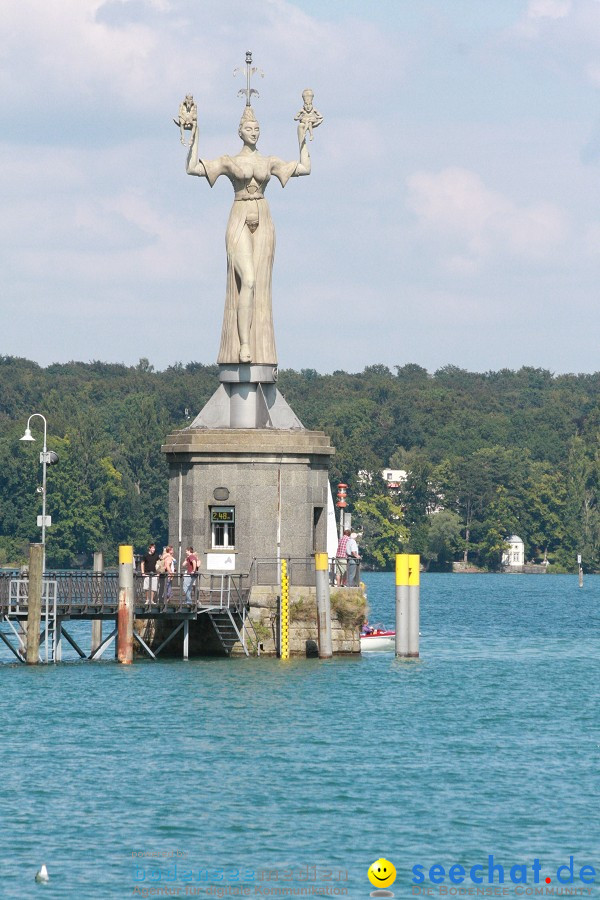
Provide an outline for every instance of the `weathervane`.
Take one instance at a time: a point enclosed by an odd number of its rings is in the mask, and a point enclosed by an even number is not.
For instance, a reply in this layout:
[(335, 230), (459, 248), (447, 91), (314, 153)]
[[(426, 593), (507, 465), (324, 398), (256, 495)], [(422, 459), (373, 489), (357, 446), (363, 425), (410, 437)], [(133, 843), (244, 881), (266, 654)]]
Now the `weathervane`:
[[(264, 77), (263, 71), (257, 67), (252, 67), (252, 51), (246, 51), (246, 88), (238, 91), (238, 97), (245, 96), (246, 98), (246, 106), (251, 107), (251, 95), (254, 94), (258, 99), (260, 95), (258, 91), (250, 86), (251, 78), (252, 75), (260, 75), (260, 77)], [(241, 73), (244, 71), (242, 67), (237, 67), (233, 73), (234, 77)]]

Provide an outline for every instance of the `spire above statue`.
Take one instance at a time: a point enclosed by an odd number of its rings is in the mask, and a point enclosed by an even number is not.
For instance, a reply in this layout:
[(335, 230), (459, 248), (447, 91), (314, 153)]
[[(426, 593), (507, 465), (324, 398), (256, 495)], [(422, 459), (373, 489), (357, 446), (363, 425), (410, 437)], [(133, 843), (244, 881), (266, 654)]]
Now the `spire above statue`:
[[(238, 91), (238, 97), (246, 96), (246, 107), (251, 107), (251, 98), (253, 94), (258, 98), (260, 97), (259, 92), (255, 89), (251, 87), (251, 79), (252, 75), (259, 75), (264, 78), (264, 74), (262, 70), (257, 67), (252, 67), (252, 51), (246, 51), (246, 61), (245, 70), (247, 87)], [(233, 73), (234, 77), (240, 74), (244, 74), (244, 69), (238, 66)]]

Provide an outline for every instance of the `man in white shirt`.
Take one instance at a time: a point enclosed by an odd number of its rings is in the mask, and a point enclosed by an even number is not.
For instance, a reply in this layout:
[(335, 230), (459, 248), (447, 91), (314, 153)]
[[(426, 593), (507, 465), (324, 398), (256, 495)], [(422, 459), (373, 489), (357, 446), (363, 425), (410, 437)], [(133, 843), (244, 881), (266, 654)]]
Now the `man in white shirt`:
[(347, 585), (351, 587), (356, 585), (358, 573), (358, 562), (360, 558), (356, 539), (358, 533), (352, 532), (346, 546), (346, 554), (348, 563), (347, 572)]

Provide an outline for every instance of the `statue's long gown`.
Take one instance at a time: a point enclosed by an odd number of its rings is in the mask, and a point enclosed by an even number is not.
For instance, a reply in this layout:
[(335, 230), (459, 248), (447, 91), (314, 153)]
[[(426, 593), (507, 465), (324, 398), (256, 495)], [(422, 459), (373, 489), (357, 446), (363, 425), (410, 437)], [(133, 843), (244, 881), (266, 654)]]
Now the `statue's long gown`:
[(227, 269), (227, 283), (224, 315), (220, 349), (218, 359), (219, 364), (239, 364), (240, 344), (237, 323), (237, 313), (239, 292), (232, 256), (246, 222), (248, 210), (258, 211), (258, 226), (253, 233), (254, 261), (256, 278), (252, 322), (250, 332), (250, 344), (251, 362), (258, 365), (277, 365), (272, 312), (272, 271), (275, 247), (275, 232), (264, 190), (272, 175), (276, 176), (284, 187), (290, 177), (296, 174), (297, 162), (286, 162), (276, 157), (264, 157), (255, 152), (251, 155), (223, 156), (215, 160), (201, 160), (211, 188), (220, 175), (227, 175), (234, 186), (235, 196), (226, 231)]

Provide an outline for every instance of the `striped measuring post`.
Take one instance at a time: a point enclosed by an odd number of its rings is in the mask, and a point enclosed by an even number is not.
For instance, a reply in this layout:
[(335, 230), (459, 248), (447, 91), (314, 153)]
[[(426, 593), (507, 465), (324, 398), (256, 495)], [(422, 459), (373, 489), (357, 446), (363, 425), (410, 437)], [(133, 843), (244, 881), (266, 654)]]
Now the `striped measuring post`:
[(281, 587), (280, 610), (280, 659), (289, 659), (289, 580), (287, 572), (287, 560), (283, 559), (281, 562)]

